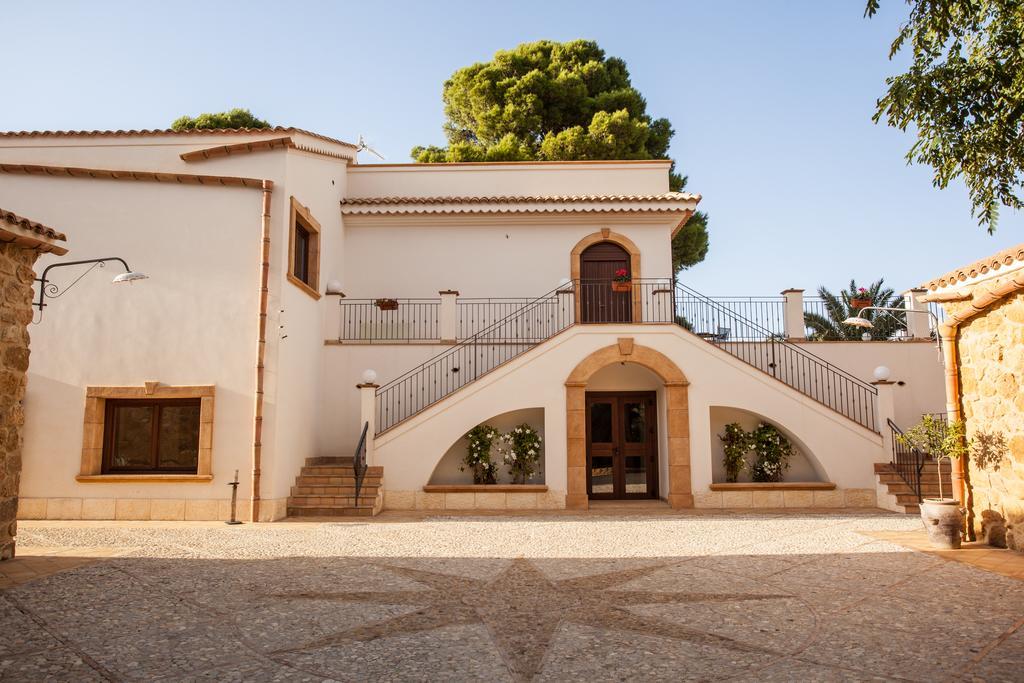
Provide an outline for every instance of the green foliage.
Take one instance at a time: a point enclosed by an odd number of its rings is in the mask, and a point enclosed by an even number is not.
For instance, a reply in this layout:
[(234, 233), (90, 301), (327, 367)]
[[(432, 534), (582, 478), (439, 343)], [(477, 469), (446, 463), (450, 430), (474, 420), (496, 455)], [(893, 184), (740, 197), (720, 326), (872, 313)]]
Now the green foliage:
[[(892, 338), (899, 330), (905, 328), (905, 312), (866, 311), (860, 316), (872, 322), (874, 327), (870, 330), (843, 324), (844, 319), (857, 316), (860, 309), (852, 307), (850, 301), (862, 295), (861, 289), (852, 278), (848, 288), (836, 295), (823, 286), (818, 288), (818, 294), (824, 300), (825, 315), (817, 313), (804, 313), (805, 324), (811, 332), (810, 338), (817, 341), (853, 341), (860, 340), (864, 332), (870, 332), (872, 340), (883, 340)], [(867, 295), (872, 301), (873, 306), (896, 308), (903, 308), (903, 299), (891, 288), (883, 287), (884, 279), (880, 279), (867, 287)]]
[(537, 465), (541, 456), (541, 438), (537, 431), (529, 424), (523, 423), (515, 427), (509, 432), (500, 437), (505, 446), (500, 450), (503, 454), (505, 463), (509, 468), (514, 483), (524, 484), (535, 474)]
[(498, 465), (491, 461), (491, 452), (495, 441), (501, 436), (494, 428), (487, 424), (483, 424), (472, 428), (466, 435), (467, 443), (467, 452), (459, 469), (463, 471), (468, 467), (474, 472), (474, 484), (495, 484)]
[(254, 116), (248, 109), (235, 108), (225, 112), (203, 113), (193, 118), (187, 115), (181, 116), (171, 124), (171, 128), (176, 131), (199, 129), (226, 129), (249, 128), (269, 128), (271, 124)]
[(724, 456), (723, 462), (726, 473), (726, 481), (732, 483), (736, 482), (741, 471), (748, 467), (746, 460), (746, 454), (752, 449), (750, 434), (745, 431), (739, 423), (729, 423), (724, 426), (725, 433), (717, 436), (723, 443)]
[(754, 482), (777, 482), (782, 481), (784, 472), (789, 466), (789, 460), (794, 452), (793, 446), (786, 437), (772, 425), (763, 422), (749, 434), (750, 446), (757, 458), (751, 467), (751, 477)]
[(972, 445), (966, 439), (964, 422), (957, 420), (947, 421), (933, 415), (925, 414), (920, 422), (898, 436), (899, 441), (905, 445), (937, 458), (941, 457), (960, 458), (968, 454)]
[[(906, 155), (907, 161), (932, 166), (934, 187), (944, 188), (955, 178), (962, 176), (970, 193), (973, 214), (990, 233), (995, 231), (1000, 205), (1022, 209), (1021, 189), (1024, 185), (1024, 13), (1020, 0), (907, 0), (911, 13), (890, 47), (890, 60), (906, 46), (913, 55), (908, 71), (886, 79), (888, 90), (878, 102), (874, 119), (903, 130), (912, 127), (918, 138)], [(873, 17), (880, 5), (880, 0), (868, 0), (864, 16)]]
[[(495, 53), (493, 60), (461, 68), (445, 82), (442, 95), (445, 107), (447, 146), (413, 147), (413, 160), (423, 163), (490, 161), (644, 159), (667, 159), (669, 144), (675, 132), (667, 118), (654, 119), (646, 112), (646, 101), (633, 86), (624, 60), (607, 56), (595, 41), (577, 40), (564, 43), (542, 40)], [(692, 266), (705, 258), (708, 248), (707, 215), (700, 213), (694, 215), (673, 241), (673, 261), (677, 269)], [(670, 170), (670, 190), (681, 191), (687, 179), (675, 172)]]

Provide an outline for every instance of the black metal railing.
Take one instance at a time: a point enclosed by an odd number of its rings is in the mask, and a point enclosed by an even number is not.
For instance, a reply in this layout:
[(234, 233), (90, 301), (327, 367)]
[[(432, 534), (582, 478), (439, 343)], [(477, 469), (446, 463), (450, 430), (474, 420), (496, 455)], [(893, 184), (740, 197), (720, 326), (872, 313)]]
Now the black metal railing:
[(354, 484), (355, 496), (355, 506), (359, 507), (360, 494), (367, 469), (366, 452), (366, 442), (369, 424), (365, 421), (360, 438), (353, 457)]
[(575, 320), (574, 289), (570, 286), (556, 289), (532, 300), (508, 315), (492, 323), (472, 336), (379, 388), (376, 392), (376, 415), (377, 433), (383, 432), (423, 410), (572, 325)]
[(468, 339), (481, 332), (497, 322), (515, 314), (525, 306), (531, 303), (534, 299), (521, 298), (459, 298), (456, 303), (457, 317), (457, 339)]
[(341, 315), (339, 339), (343, 341), (423, 341), (439, 339), (439, 321), (440, 301), (436, 299), (407, 299), (340, 299)]
[(917, 449), (905, 443), (902, 438), (903, 432), (891, 419), (887, 419), (891, 438), (893, 458), (892, 464), (896, 472), (911, 489), (919, 502), (922, 498), (921, 476), (927, 456)]
[(861, 425), (877, 433), (875, 408), (878, 391), (871, 385), (855, 377), (797, 345), (787, 343), (782, 336), (740, 316), (735, 311), (678, 283), (676, 287), (676, 301), (678, 322), (698, 336)]

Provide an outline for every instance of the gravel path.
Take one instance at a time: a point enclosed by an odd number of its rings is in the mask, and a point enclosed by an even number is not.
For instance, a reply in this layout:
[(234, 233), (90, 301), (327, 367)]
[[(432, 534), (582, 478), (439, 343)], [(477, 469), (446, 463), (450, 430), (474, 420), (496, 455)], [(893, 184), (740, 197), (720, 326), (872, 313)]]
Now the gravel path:
[(879, 513), (720, 513), (684, 515), (469, 517), (383, 517), (371, 522), (254, 525), (24, 522), (19, 527), (18, 547), (124, 548), (124, 556), (84, 566), (0, 592), (0, 633), (16, 635), (0, 643), (0, 680), (617, 680), (643, 678), (662, 680), (937, 680), (954, 678), (1021, 681), (1024, 656), (1024, 583), (906, 549), (859, 533), (918, 529), (917, 518)]

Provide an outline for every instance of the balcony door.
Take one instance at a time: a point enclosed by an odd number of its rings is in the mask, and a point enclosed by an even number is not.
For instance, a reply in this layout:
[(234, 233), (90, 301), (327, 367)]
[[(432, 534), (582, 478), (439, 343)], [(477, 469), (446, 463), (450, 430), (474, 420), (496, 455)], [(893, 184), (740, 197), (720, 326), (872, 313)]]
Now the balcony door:
[(580, 256), (580, 303), (581, 323), (607, 323), (632, 322), (632, 291), (614, 292), (612, 286), (615, 272), (623, 269), (631, 275), (631, 261), (629, 253), (617, 244), (610, 242), (600, 242), (585, 249)]
[(658, 498), (658, 463), (655, 392), (586, 392), (587, 493), (590, 498), (602, 499)]

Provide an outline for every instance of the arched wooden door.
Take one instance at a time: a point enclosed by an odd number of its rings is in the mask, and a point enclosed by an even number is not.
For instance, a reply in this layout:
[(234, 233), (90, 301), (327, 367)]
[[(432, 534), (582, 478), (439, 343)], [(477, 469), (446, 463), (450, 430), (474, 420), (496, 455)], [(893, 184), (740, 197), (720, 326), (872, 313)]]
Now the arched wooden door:
[(612, 242), (600, 242), (585, 249), (580, 256), (580, 301), (581, 323), (599, 323), (632, 322), (632, 291), (614, 292), (612, 288), (613, 277), (617, 271), (624, 269), (632, 276), (630, 254), (620, 246)]

